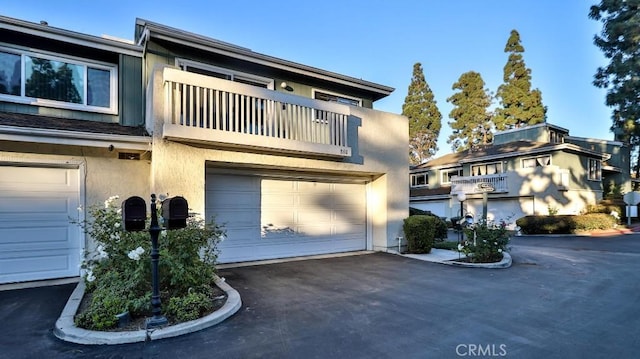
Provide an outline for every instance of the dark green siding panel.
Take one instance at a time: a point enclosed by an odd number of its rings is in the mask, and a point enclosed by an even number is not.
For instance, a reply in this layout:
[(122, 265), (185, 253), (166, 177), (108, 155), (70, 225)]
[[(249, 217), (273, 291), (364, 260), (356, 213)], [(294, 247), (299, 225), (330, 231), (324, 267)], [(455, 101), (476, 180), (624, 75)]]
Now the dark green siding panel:
[(142, 58), (125, 55), (120, 55), (119, 82), (119, 104), (120, 124), (127, 126), (139, 126), (144, 124), (144, 104), (142, 80)]

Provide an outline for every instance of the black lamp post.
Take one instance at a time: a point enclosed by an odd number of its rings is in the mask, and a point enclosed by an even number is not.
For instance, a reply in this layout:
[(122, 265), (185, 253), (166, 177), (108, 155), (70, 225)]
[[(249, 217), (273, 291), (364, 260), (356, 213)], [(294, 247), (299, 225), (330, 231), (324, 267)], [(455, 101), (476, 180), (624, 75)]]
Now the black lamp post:
[(458, 243), (461, 244), (462, 242), (462, 232), (463, 234), (462, 228), (463, 220), (465, 219), (463, 209), (463, 203), (466, 199), (466, 194), (463, 192), (458, 192), (457, 197), (457, 198), (460, 203), (460, 211), (459, 228)]
[(162, 230), (158, 222), (156, 204), (156, 194), (151, 194), (151, 221), (149, 231), (152, 244), (151, 256), (152, 274), (152, 297), (151, 301), (152, 307), (152, 318), (148, 318), (146, 322), (146, 327), (148, 328), (166, 325), (168, 322), (166, 318), (162, 315), (160, 293), (159, 294), (158, 264), (159, 260), (158, 241), (159, 235)]
[[(159, 236), (163, 228), (159, 224), (158, 219), (155, 194), (151, 194), (151, 221), (149, 229), (152, 245), (151, 255), (152, 275), (152, 296), (151, 300), (152, 308), (152, 317), (147, 319), (145, 327), (150, 328), (166, 325), (169, 321), (162, 315), (161, 306), (161, 301), (159, 289), (159, 280), (158, 267), (159, 257), (158, 242)], [(145, 229), (146, 213), (146, 202), (140, 197), (135, 196), (129, 198), (122, 203), (122, 210), (123, 228), (127, 231), (141, 231)], [(188, 217), (188, 202), (182, 197), (169, 198), (162, 202), (162, 215), (165, 221), (166, 228), (169, 230), (178, 229), (186, 227), (186, 220)]]

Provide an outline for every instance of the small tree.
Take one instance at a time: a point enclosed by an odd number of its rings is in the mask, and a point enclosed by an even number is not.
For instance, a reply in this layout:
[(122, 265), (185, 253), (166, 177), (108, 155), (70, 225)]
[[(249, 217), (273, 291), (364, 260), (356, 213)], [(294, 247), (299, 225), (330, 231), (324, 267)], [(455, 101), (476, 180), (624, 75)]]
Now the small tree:
[(411, 164), (419, 164), (424, 162), (437, 153), (437, 141), (441, 128), (441, 122), (442, 116), (436, 105), (433, 94), (425, 79), (422, 67), (420, 63), (416, 63), (413, 67), (413, 73), (412, 78), (405, 101), (402, 107), (402, 115), (406, 116), (409, 120), (409, 155)]
[(543, 105), (541, 92), (537, 89), (531, 90), (531, 70), (526, 67), (522, 54), (525, 50), (520, 41), (520, 34), (513, 29), (505, 47), (504, 52), (509, 53), (508, 60), (504, 67), (503, 78), (504, 83), (499, 86), (496, 96), (499, 100), (501, 107), (496, 109), (496, 113), (494, 119), (494, 123), (497, 129), (501, 130), (509, 128), (513, 126), (532, 125), (546, 121), (546, 109)]
[(454, 107), (448, 115), (454, 121), (448, 122), (453, 131), (447, 142), (452, 144), (453, 151), (459, 152), (471, 148), (476, 145), (492, 143), (492, 115), (488, 108), (492, 102), (492, 97), (488, 89), (485, 88), (485, 84), (480, 74), (472, 70), (461, 75), (458, 81), (452, 85), (452, 89), (459, 91), (447, 99)]

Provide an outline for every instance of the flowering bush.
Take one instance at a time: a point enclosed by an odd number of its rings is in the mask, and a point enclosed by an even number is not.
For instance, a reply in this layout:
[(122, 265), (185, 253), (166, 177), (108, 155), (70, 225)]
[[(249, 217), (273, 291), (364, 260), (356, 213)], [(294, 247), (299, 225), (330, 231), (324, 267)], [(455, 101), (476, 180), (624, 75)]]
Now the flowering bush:
[[(118, 321), (116, 315), (128, 311), (132, 317), (144, 317), (150, 315), (151, 281), (151, 265), (150, 261), (151, 243), (148, 231), (134, 232), (124, 231), (121, 225), (121, 211), (117, 196), (112, 196), (104, 202), (104, 206), (94, 206), (89, 209), (90, 220), (79, 223), (94, 240), (96, 248), (87, 252), (82, 267), (85, 271), (84, 276), (86, 291), (90, 298), (87, 308), (76, 316), (76, 325), (90, 329), (103, 330), (115, 327)], [(160, 259), (159, 264), (159, 274), (161, 299), (163, 303), (169, 303), (172, 298), (193, 297), (197, 293), (205, 295), (195, 297), (207, 301), (214, 285), (215, 264), (217, 256), (216, 245), (225, 235), (225, 229), (213, 221), (206, 224), (201, 219), (189, 218), (186, 228), (161, 232), (159, 240)], [(166, 309), (165, 313), (169, 320), (176, 319), (175, 311), (182, 311), (179, 305), (173, 305), (174, 312)], [(175, 299), (176, 303), (185, 302)], [(209, 308), (206, 304), (201, 308)]]
[(507, 245), (509, 241), (509, 235), (507, 231), (507, 224), (503, 221), (498, 224), (491, 222), (485, 222), (481, 221), (473, 226), (464, 230), (467, 239), (458, 245), (458, 250), (466, 255), (472, 263), (486, 263), (499, 262), (503, 257), (503, 252), (507, 250)]

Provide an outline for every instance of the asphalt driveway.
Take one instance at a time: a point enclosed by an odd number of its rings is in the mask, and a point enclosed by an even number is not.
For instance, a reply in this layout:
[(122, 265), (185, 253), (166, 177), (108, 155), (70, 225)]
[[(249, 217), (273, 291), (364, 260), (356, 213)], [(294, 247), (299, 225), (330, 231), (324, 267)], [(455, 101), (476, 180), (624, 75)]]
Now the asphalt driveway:
[(243, 307), (236, 315), (218, 326), (185, 336), (145, 343), (111, 346), (84, 346), (62, 342), (53, 336), (52, 328), (74, 286), (68, 285), (0, 292), (0, 320), (4, 334), (0, 336), (0, 357), (6, 358), (389, 358), (513, 357), (518, 358), (637, 358), (640, 350), (640, 234), (603, 238), (545, 238), (519, 237), (512, 241), (513, 266), (508, 269), (477, 269), (446, 266), (383, 253), (228, 269), (219, 272), (242, 295)]

